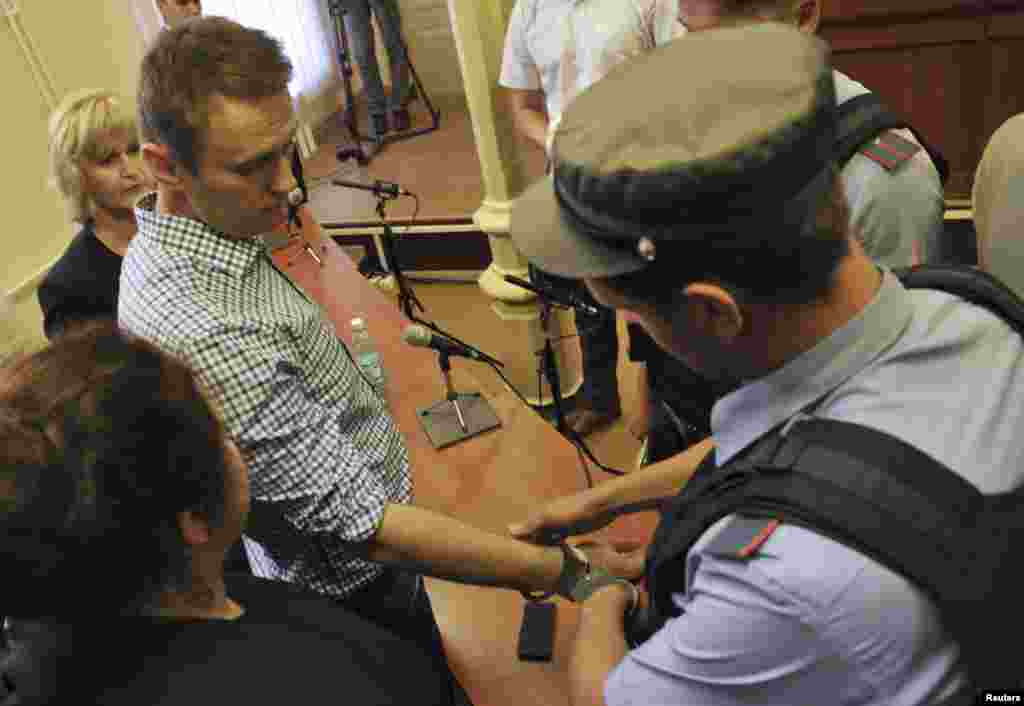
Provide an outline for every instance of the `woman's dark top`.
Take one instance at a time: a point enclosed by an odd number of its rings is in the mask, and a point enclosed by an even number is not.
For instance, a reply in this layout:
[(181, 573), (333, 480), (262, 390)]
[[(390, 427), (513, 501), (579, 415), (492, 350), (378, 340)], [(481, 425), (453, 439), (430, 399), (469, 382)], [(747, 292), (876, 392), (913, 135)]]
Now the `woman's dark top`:
[(44, 334), (51, 340), (62, 333), (69, 324), (96, 318), (117, 317), (117, 300), (122, 257), (112, 251), (98, 239), (91, 223), (84, 225), (64, 253), (47, 274), (38, 290), (38, 297), (44, 318)]

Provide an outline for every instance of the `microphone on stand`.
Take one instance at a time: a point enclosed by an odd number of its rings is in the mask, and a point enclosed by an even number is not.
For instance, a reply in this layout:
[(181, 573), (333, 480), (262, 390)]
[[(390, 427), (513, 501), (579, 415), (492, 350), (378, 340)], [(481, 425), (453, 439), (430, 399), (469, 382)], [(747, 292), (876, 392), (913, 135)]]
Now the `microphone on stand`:
[(574, 309), (579, 312), (595, 316), (599, 314), (599, 310), (593, 306), (584, 302), (572, 293), (556, 291), (540, 284), (534, 283), (509, 275), (504, 275), (505, 281), (535, 293), (552, 305), (568, 309)]
[(387, 195), (393, 197), (413, 195), (395, 183), (376, 180), (371, 184), (351, 181), (340, 179), (332, 179), (331, 183), (338, 186), (368, 191), (378, 195)]
[(500, 362), (481, 352), (445, 337), (435, 334), (424, 326), (415, 324), (407, 326), (403, 333), (403, 339), (406, 343), (415, 347), (425, 347), (450, 356), (465, 357), (477, 361), (496, 364), (500, 366)]

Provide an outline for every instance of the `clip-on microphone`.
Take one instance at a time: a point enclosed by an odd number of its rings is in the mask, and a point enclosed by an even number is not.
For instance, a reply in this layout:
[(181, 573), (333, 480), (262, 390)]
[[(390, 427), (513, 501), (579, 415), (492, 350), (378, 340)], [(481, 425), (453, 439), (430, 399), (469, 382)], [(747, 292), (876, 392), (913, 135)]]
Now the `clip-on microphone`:
[[(308, 201), (308, 189), (304, 177), (303, 169), (297, 146), (293, 146), (291, 169), (298, 186), (288, 193), (289, 224), (301, 229), (302, 221), (299, 212), (299, 208)], [(322, 260), (308, 243), (303, 241), (305, 251), (310, 255), (319, 266), (323, 266)]]

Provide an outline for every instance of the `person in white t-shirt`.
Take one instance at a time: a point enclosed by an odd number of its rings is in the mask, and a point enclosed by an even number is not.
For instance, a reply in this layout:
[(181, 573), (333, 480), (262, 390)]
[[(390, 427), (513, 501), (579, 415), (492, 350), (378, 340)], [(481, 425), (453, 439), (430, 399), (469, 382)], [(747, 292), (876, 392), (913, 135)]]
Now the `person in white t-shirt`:
[[(685, 32), (678, 20), (678, 0), (517, 0), (508, 25), (499, 84), (508, 90), (513, 118), (518, 130), (530, 141), (548, 151), (550, 136), (555, 132), (561, 112), (573, 98), (604, 77), (615, 66), (672, 40)], [(580, 284), (531, 270), (531, 276), (564, 290), (569, 290), (599, 310), (597, 315), (577, 314), (585, 380), (576, 409), (569, 417), (569, 425), (582, 436), (613, 422), (621, 413), (616, 374), (618, 347), (614, 312), (598, 305)]]

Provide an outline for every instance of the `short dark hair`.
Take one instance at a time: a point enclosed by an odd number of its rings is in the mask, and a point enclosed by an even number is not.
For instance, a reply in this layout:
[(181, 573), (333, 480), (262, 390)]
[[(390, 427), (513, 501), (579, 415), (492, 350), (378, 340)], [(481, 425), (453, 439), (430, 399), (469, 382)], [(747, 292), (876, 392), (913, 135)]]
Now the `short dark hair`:
[(224, 519), (227, 461), (223, 424), (187, 366), (143, 341), (120, 334), (112, 322), (95, 322), (76, 328), (40, 352), (8, 361), (0, 369), (0, 570), (3, 574), (1, 607), (10, 615), (26, 618), (71, 617), (136, 612), (168, 587), (188, 585), (189, 556), (179, 528), (178, 513), (196, 510), (216, 525)]
[(292, 76), (292, 65), (279, 42), (263, 31), (245, 27), (224, 17), (210, 16), (196, 18), (160, 33), (147, 51), (141, 63), (138, 95), (139, 129), (144, 140), (166, 144), (170, 149), (172, 157), (194, 174), (198, 174), (198, 158), (203, 148), (203, 133), (208, 123), (207, 109), (211, 96), (218, 95), (240, 99), (259, 99), (286, 91)]
[(676, 306), (678, 294), (688, 285), (700, 281), (721, 283), (743, 295), (764, 303), (803, 304), (819, 299), (833, 287), (836, 272), (842, 259), (849, 253), (848, 228), (849, 211), (837, 172), (833, 166), (833, 186), (819, 207), (813, 229), (754, 233), (743, 231), (701, 239), (690, 239), (680, 242), (658, 240), (656, 258), (649, 266), (639, 271), (602, 279), (603, 283), (620, 294), (662, 306)]

